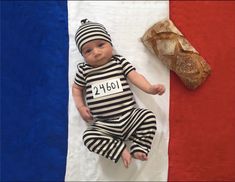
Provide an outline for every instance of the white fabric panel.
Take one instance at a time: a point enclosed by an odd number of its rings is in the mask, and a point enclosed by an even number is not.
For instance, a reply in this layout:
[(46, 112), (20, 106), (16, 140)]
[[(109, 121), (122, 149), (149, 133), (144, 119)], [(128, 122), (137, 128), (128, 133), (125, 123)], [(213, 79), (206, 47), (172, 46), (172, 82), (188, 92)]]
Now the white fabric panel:
[[(65, 180), (68, 181), (156, 181), (166, 181), (168, 173), (168, 159), (169, 123), (169, 70), (153, 55), (146, 49), (140, 40), (140, 38), (149, 27), (159, 20), (169, 17), (169, 1), (75, 1), (68, 1), (69, 35), (69, 118), (68, 154), (67, 159), (67, 166)], [(121, 160), (116, 164), (109, 160), (88, 151), (83, 144), (82, 139), (82, 135), (88, 124), (82, 120), (77, 111), (71, 93), (71, 87), (75, 76), (76, 66), (79, 62), (84, 62), (75, 44), (74, 37), (76, 31), (80, 24), (80, 19), (88, 18), (91, 21), (99, 22), (105, 26), (111, 36), (113, 44), (118, 54), (122, 55), (135, 66), (137, 70), (145, 76), (151, 83), (163, 83), (167, 89), (163, 96), (157, 96), (149, 95), (139, 90), (135, 87), (131, 85), (133, 91), (137, 102), (140, 107), (150, 108), (156, 115), (158, 123), (158, 128), (156, 136), (154, 140), (152, 149), (149, 155), (149, 160), (144, 162), (133, 159), (132, 163), (128, 169), (124, 168)]]

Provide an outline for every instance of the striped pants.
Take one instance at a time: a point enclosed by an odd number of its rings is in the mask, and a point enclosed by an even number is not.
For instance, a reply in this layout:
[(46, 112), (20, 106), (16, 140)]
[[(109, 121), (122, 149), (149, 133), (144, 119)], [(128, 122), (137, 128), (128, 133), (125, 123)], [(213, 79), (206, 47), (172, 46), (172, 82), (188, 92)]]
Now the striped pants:
[(107, 158), (113, 160), (111, 161), (117, 162), (121, 156), (122, 152), (126, 147), (125, 140), (131, 140), (130, 152), (132, 154), (139, 151), (144, 152), (147, 156), (151, 148), (152, 141), (154, 137), (156, 129), (156, 119), (154, 114), (150, 111), (146, 109), (134, 108), (133, 110), (125, 114), (118, 119), (104, 120), (98, 120), (87, 129), (84, 133), (83, 138), (85, 146), (92, 152), (94, 152)]

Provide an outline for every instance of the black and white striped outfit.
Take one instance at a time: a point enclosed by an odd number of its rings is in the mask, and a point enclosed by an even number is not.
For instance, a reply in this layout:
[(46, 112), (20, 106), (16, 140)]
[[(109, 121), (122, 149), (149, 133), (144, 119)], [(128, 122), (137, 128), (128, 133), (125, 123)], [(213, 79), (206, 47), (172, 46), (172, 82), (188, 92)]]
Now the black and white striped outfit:
[[(136, 108), (136, 104), (126, 78), (129, 72), (135, 69), (124, 57), (115, 54), (109, 62), (102, 66), (95, 68), (85, 63), (78, 64), (78, 68), (75, 79), (76, 84), (85, 88), (86, 100), (88, 106), (94, 118), (94, 122), (83, 134), (84, 143), (90, 151), (97, 153), (116, 162), (119, 160), (122, 152), (126, 146), (124, 142), (126, 140), (131, 140), (132, 144), (130, 150), (131, 153), (141, 151), (148, 154), (151, 148), (151, 144), (156, 130), (156, 120), (155, 116), (151, 111), (144, 109)], [(92, 84), (114, 78), (120, 80), (123, 90), (123, 91), (101, 97), (95, 98), (92, 92)]]

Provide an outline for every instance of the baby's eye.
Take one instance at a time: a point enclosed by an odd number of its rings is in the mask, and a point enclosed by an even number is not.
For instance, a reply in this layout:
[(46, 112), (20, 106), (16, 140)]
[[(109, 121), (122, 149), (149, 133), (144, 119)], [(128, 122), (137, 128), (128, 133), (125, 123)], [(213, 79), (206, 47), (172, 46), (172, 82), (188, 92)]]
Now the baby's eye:
[(101, 42), (103, 43), (99, 43), (98, 46), (99, 47), (103, 47), (105, 43)]
[(87, 54), (91, 52), (93, 50), (91, 49), (86, 49), (85, 52), (85, 54)]

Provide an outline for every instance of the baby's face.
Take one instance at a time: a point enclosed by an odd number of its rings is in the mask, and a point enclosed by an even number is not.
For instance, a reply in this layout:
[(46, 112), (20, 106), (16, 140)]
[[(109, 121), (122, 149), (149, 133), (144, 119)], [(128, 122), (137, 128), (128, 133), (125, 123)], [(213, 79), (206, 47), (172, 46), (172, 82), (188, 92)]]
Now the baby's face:
[(113, 48), (112, 47), (110, 43), (106, 41), (102, 40), (92, 40), (94, 41), (87, 42), (82, 48), (82, 54), (88, 64), (94, 67), (98, 67), (103, 65), (107, 63), (111, 59), (112, 55)]

